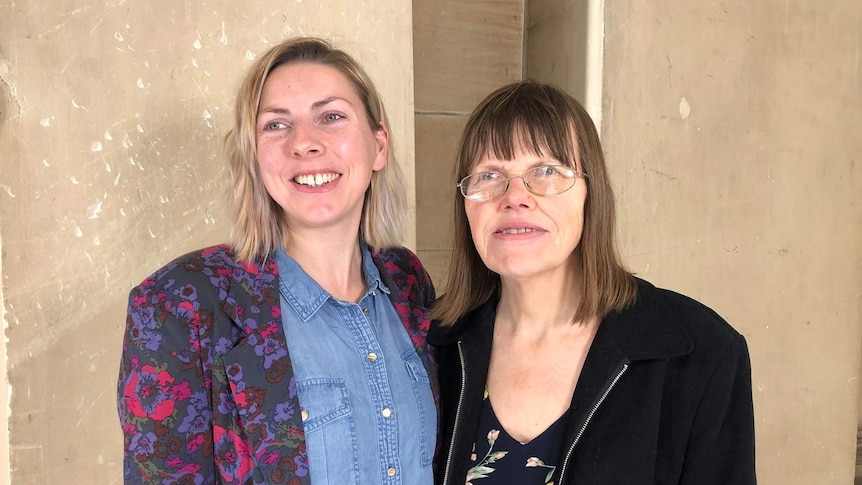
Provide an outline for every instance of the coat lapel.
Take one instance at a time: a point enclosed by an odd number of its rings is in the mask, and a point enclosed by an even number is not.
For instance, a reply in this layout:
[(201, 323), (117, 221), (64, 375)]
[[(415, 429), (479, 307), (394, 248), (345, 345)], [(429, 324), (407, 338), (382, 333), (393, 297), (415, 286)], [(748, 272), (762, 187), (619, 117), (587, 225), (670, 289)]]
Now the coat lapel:
[[(221, 336), (236, 344), (214, 358), (212, 404), (214, 415), (215, 458), (223, 479), (226, 483), (310, 484), (300, 408), (284, 330), (281, 320), (280, 298), (277, 289), (278, 280), (277, 265), (271, 264), (234, 278), (223, 310), (234, 321), (230, 336)], [(249, 299), (250, 295), (267, 297)]]

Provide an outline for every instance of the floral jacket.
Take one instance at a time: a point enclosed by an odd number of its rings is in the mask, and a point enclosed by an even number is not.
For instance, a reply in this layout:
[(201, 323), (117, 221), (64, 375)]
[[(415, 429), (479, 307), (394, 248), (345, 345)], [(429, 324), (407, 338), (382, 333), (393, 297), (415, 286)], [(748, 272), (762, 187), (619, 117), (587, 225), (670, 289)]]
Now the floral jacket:
[[(239, 263), (229, 246), (215, 246), (181, 256), (149, 277), (130, 293), (118, 387), (118, 408), (124, 439), (124, 483), (157, 484), (310, 484), (301, 413), (281, 316), (277, 265), (271, 258), (264, 264)], [(405, 248), (371, 252), (386, 285), (391, 289), (390, 298), (411, 338), (431, 380), (435, 403), (439, 398), (437, 373), (433, 350), (424, 340), (430, 324), (428, 308), (435, 298), (430, 278), (415, 255)]]

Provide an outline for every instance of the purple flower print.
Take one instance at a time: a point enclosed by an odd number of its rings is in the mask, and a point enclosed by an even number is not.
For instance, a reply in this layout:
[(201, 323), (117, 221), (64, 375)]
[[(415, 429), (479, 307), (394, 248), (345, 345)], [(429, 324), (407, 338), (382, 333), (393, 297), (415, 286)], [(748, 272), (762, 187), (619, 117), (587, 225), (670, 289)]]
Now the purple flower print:
[(214, 348), (217, 353), (221, 354), (225, 353), (233, 347), (231, 340), (225, 337), (220, 337), (215, 343)]
[(276, 406), (276, 410), (275, 414), (273, 418), (275, 422), (284, 422), (289, 420), (295, 413), (295, 407), (294, 403), (289, 401), (289, 402), (282, 403)]
[(147, 330), (142, 330), (140, 334), (140, 339), (141, 343), (145, 349), (152, 351), (158, 351), (161, 345), (162, 339), (162, 335), (158, 333)]
[(296, 467), (295, 473), (297, 477), (305, 477), (308, 473), (308, 458), (306, 450), (301, 450), (294, 458), (294, 463)]
[(258, 321), (252, 318), (248, 318), (243, 322), (243, 326), (245, 330), (247, 333), (251, 333), (258, 328)]
[(154, 318), (155, 310), (153, 306), (139, 306), (129, 313), (135, 328), (140, 332), (144, 329), (156, 329), (157, 323)]
[(291, 376), (288, 388), (290, 398), (293, 399), (297, 397), (297, 392), (296, 381), (295, 377)]
[(244, 392), (246, 385), (243, 380), (242, 366), (238, 364), (234, 363), (229, 366), (225, 369), (227, 377), (234, 384), (235, 388), (235, 392)]
[(236, 407), (235, 403), (229, 393), (224, 392), (220, 392), (218, 395), (218, 401), (217, 408), (219, 413), (223, 415), (230, 415)]
[(190, 403), (195, 409), (199, 410), (208, 409), (209, 407), (209, 403), (207, 398), (204, 392), (198, 392), (193, 394), (190, 398)]
[(287, 351), (279, 341), (271, 337), (263, 340), (261, 344), (255, 346), (255, 351), (256, 355), (264, 357), (264, 368), (269, 369), (274, 361), (287, 355)]
[(132, 439), (128, 450), (132, 452), (137, 456), (144, 456), (153, 455), (155, 451), (154, 443), (158, 440), (156, 436), (153, 432), (147, 432), (147, 433), (135, 435)]
[(211, 428), (212, 414), (210, 410), (206, 409), (198, 410), (193, 406), (189, 405), (187, 409), (188, 414), (177, 429), (182, 433), (191, 434), (200, 434), (205, 432)]

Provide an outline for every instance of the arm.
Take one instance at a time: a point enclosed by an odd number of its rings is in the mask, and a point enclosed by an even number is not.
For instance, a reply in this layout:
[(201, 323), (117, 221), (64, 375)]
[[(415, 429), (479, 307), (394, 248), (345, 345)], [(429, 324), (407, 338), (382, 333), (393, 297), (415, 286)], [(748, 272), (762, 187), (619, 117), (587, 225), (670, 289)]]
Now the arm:
[(183, 483), (214, 483), (214, 465), (212, 453), (212, 413), (209, 401), (209, 370), (204, 321), (212, 321), (212, 317), (199, 308), (197, 289), (191, 285), (181, 285), (162, 273), (145, 281), (130, 292), (118, 385), (118, 409), (124, 440), (124, 482), (128, 484)]
[(680, 485), (704, 485), (715, 484), (754, 485), (756, 481), (755, 464), (754, 422), (751, 385), (751, 373), (748, 349), (743, 337), (739, 336), (729, 347), (707, 384), (693, 422), (681, 478)]

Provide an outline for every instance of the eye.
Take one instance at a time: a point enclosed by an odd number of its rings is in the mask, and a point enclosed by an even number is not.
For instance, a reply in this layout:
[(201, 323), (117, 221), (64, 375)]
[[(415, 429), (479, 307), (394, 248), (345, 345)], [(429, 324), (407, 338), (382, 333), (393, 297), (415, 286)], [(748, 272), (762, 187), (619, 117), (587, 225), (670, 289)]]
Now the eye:
[(341, 114), (332, 112), (334, 113), (328, 113), (323, 116), (323, 121), (327, 123), (335, 122), (344, 118), (345, 117)]
[(483, 182), (487, 182), (494, 181), (503, 176), (496, 172), (481, 172), (473, 176), (477, 179), (477, 181)]
[(273, 131), (285, 128), (287, 125), (284, 123), (280, 121), (272, 121), (265, 123), (263, 126), (263, 131)]
[(534, 173), (538, 176), (547, 177), (551, 177), (556, 176), (561, 174), (561, 167), (550, 165), (544, 165), (534, 169)]

